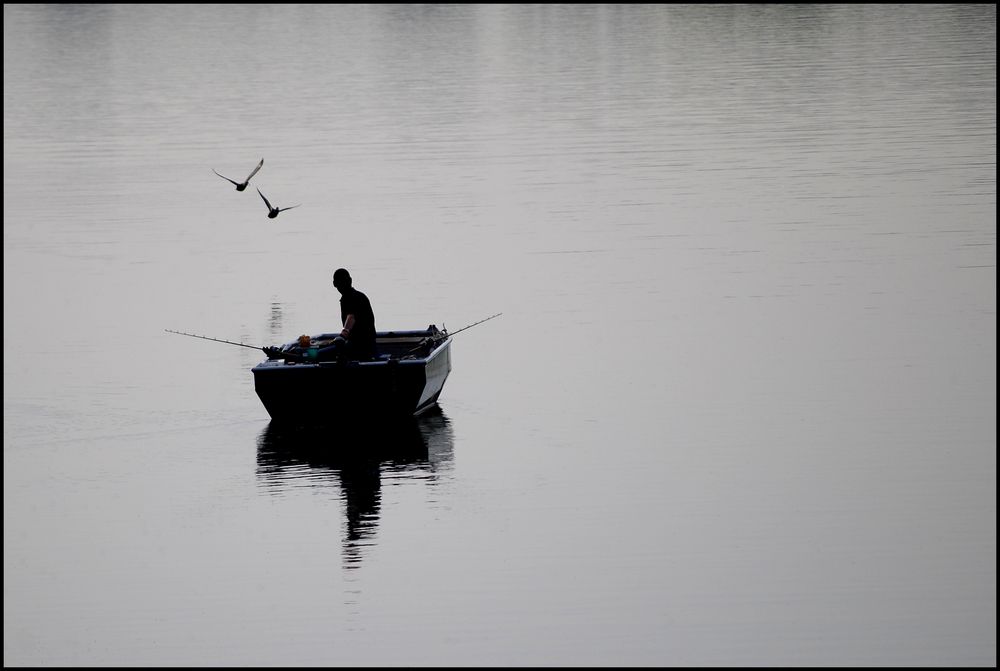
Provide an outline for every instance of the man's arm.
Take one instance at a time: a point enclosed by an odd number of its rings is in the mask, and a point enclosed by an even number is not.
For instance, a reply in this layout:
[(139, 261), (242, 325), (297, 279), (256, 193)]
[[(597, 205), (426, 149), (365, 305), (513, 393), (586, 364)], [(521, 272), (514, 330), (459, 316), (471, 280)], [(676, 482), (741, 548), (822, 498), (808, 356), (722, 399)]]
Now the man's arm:
[(341, 336), (345, 338), (349, 338), (350, 334), (354, 327), (355, 323), (355, 317), (353, 313), (347, 315), (344, 323), (344, 327), (341, 332)]

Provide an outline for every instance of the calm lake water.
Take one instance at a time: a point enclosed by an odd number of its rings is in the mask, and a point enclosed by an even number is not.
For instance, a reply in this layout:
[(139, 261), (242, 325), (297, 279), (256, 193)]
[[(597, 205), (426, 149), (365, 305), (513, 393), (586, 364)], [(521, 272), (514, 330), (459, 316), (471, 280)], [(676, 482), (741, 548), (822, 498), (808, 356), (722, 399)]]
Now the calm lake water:
[[(996, 5), (588, 5), (144, 6), (4, 5), (4, 665), (996, 665)], [(462, 327), (499, 311), (504, 315), (454, 336), (453, 368), (435, 413), (399, 426), (348, 431), (289, 431), (271, 425), (249, 374), (261, 351), (165, 333), (167, 328), (263, 346), (339, 328), (338, 296), (329, 279), (343, 265), (373, 302), (379, 328)], [(342, 389), (303, 401), (303, 414), (321, 413)], [(242, 181), (262, 157), (265, 165), (242, 193), (211, 171)], [(276, 206), (300, 206), (270, 220), (257, 188)]]

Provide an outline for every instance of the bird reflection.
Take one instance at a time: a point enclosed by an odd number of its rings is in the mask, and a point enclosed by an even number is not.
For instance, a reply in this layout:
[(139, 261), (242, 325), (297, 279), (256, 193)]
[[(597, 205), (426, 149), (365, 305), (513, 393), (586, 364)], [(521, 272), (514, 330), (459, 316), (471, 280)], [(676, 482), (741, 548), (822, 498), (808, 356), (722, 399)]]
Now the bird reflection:
[(359, 568), (365, 548), (374, 544), (381, 507), (381, 486), (383, 477), (397, 478), (418, 477), (433, 486), (442, 473), (450, 469), (453, 457), (453, 438), (450, 422), (438, 406), (419, 417), (389, 422), (381, 421), (362, 430), (327, 426), (294, 426), (272, 422), (262, 431), (257, 440), (257, 478), (263, 486), (276, 493), (285, 493), (301, 487), (336, 487), (345, 506), (346, 530), (343, 546), (345, 568)]
[(268, 323), (270, 335), (272, 340), (278, 340), (283, 324), (283, 304), (272, 300), (270, 318)]

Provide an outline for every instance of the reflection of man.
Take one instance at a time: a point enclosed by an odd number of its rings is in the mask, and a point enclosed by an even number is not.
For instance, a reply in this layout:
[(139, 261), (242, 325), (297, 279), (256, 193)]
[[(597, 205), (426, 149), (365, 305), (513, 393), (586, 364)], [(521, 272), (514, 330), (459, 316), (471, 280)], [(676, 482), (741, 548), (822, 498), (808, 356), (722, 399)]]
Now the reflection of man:
[(380, 516), (380, 500), (381, 470), (379, 462), (373, 459), (348, 460), (340, 469), (339, 474), (343, 496), (346, 506), (347, 532), (343, 547), (344, 568), (359, 568), (367, 540), (374, 536)]
[(343, 329), (340, 334), (347, 342), (347, 356), (352, 359), (369, 359), (374, 356), (376, 335), (374, 314), (368, 296), (352, 287), (352, 278), (346, 269), (338, 268), (333, 275), (333, 285), (342, 295), (340, 300)]

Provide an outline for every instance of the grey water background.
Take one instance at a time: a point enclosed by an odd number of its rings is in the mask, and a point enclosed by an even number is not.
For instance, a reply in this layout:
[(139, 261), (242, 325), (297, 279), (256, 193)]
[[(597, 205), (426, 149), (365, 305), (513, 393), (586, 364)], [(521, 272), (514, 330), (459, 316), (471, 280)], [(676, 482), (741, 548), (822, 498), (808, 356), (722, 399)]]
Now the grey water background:
[[(4, 665), (996, 665), (996, 5), (630, 5), (60, 6), (4, 5)], [(249, 373), (259, 351), (164, 333), (174, 329), (263, 346), (338, 327), (339, 309), (330, 274), (341, 265), (371, 297), (379, 328), (461, 327), (498, 311), (504, 315), (455, 336), (452, 371), (436, 413), (373, 439), (366, 458), (348, 432), (285, 433), (270, 425)], [(321, 412), (343, 389), (303, 400), (303, 416)], [(211, 171), (242, 180), (263, 156), (264, 167), (241, 193)], [(278, 206), (301, 205), (271, 221), (255, 187)]]

